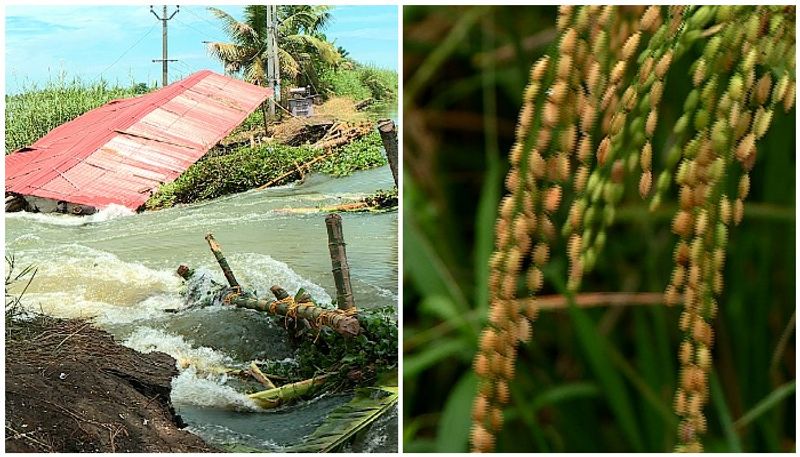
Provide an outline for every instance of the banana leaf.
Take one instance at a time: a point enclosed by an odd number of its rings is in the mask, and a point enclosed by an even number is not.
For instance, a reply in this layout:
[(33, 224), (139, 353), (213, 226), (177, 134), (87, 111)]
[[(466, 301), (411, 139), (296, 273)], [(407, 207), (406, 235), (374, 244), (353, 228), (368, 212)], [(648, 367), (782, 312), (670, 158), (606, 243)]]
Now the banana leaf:
[(398, 400), (398, 386), (378, 388), (366, 388), (358, 389), (354, 398), (349, 402), (332, 411), (326, 418), (322, 425), (318, 428), (300, 444), (286, 449), (287, 452), (319, 453), (335, 451), (359, 432), (374, 422), (396, 404)]

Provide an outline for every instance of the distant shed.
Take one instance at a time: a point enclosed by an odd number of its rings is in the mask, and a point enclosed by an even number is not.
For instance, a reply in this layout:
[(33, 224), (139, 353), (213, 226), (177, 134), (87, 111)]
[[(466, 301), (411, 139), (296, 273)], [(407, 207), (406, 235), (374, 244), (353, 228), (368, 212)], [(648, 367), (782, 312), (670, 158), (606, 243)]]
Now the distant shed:
[(233, 130), (273, 94), (272, 90), (204, 70), (156, 91), (138, 97), (112, 101), (54, 129), (33, 144), (5, 157), (6, 175), (6, 193), (49, 200), (55, 205), (84, 205), (96, 210), (115, 203), (135, 210), (142, 206), (159, 186), (174, 180)]

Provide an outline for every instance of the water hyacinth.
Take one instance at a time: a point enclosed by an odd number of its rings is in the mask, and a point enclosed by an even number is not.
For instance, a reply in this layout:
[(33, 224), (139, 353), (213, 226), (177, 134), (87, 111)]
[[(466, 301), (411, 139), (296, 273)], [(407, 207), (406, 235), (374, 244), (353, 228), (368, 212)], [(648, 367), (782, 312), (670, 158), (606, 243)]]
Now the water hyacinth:
[[(672, 188), (677, 190), (678, 205), (670, 225), (676, 239), (673, 270), (664, 289), (664, 303), (682, 307), (679, 324), (683, 337), (676, 350), (680, 369), (673, 407), (678, 419), (676, 451), (700, 452), (707, 425), (703, 409), (709, 399), (709, 373), (713, 364), (714, 319), (724, 287), (723, 271), (729, 230), (742, 221), (750, 180), (749, 174), (758, 159), (759, 141), (768, 132), (775, 110), (792, 110), (795, 96), (795, 8), (791, 6), (561, 6), (556, 25), (559, 35), (555, 49), (532, 65), (520, 112), (506, 185), (507, 194), (500, 204), (494, 253), (491, 258), (489, 288), (491, 307), (473, 366), (480, 385), (472, 408), (472, 451), (487, 452), (494, 450), (515, 369), (518, 344), (531, 338), (531, 322), (536, 315), (536, 295), (544, 285), (544, 272), (556, 248), (565, 247), (568, 260), (567, 287), (576, 292), (584, 274), (591, 271), (605, 244), (607, 228), (614, 222), (617, 206), (629, 186), (658, 209)], [(673, 64), (693, 58), (686, 83), (693, 86), (676, 118), (659, 111)]]

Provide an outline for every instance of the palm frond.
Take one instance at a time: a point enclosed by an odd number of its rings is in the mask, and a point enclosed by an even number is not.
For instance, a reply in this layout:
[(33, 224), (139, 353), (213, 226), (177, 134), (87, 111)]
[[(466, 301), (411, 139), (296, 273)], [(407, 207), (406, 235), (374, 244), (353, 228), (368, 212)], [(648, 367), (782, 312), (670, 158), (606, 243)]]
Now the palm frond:
[(245, 80), (253, 84), (260, 85), (265, 85), (266, 81), (266, 67), (264, 61), (257, 55), (246, 67), (245, 76), (244, 74)]
[(279, 48), (278, 52), (281, 69), (281, 73), (287, 77), (292, 78), (296, 78), (300, 71), (300, 65), (293, 55), (283, 48)]
[(281, 28), (287, 35), (299, 33), (317, 33), (323, 29), (330, 23), (332, 16), (330, 12), (331, 7), (327, 6), (295, 5), (280, 7), (278, 12)]
[(207, 49), (210, 55), (223, 62), (227, 66), (229, 63), (238, 62), (243, 54), (241, 46), (232, 43), (216, 42), (207, 43)]
[(213, 7), (208, 7), (208, 10), (215, 16), (223, 22), (223, 30), (230, 36), (232, 40), (240, 44), (251, 44), (258, 41), (258, 33), (248, 23), (239, 21), (223, 10)]
[(267, 36), (266, 23), (266, 5), (247, 5), (244, 10), (244, 21), (256, 32), (259, 37), (263, 39)]
[(313, 35), (298, 34), (290, 37), (286, 37), (286, 42), (291, 42), (300, 48), (307, 50), (313, 50), (322, 62), (327, 64), (334, 65), (339, 62), (341, 56), (333, 44)]

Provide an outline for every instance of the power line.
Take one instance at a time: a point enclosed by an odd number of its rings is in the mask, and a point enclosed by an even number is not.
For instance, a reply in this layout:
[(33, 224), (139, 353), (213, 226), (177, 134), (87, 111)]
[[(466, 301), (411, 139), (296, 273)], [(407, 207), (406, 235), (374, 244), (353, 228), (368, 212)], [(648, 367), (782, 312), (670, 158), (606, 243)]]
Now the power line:
[(129, 52), (140, 43), (155, 29), (156, 25), (154, 24), (144, 35), (126, 50), (111, 64), (99, 73), (96, 78), (101, 77), (103, 73), (104, 73), (110, 69), (115, 65)]
[(178, 60), (180, 61), (175, 62), (180, 65), (183, 65), (189, 73), (194, 73), (198, 71), (198, 69), (195, 65), (191, 65), (187, 63), (183, 60)]
[(217, 28), (219, 28), (219, 24), (212, 23), (212, 22), (207, 19), (202, 17), (197, 14), (190, 8), (184, 5), (184, 9), (199, 19)]
[(186, 23), (175, 17), (175, 20), (179, 23), (183, 25), (192, 29), (198, 33), (201, 34), (204, 39), (207, 37), (207, 32), (199, 30), (199, 29), (195, 27), (190, 24)]

